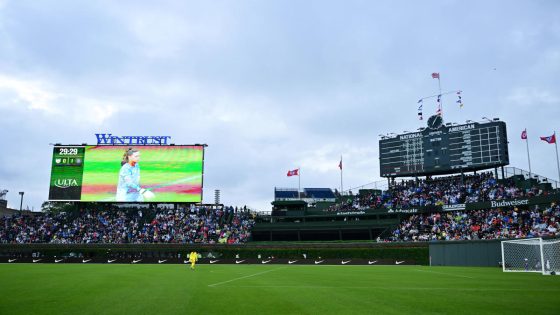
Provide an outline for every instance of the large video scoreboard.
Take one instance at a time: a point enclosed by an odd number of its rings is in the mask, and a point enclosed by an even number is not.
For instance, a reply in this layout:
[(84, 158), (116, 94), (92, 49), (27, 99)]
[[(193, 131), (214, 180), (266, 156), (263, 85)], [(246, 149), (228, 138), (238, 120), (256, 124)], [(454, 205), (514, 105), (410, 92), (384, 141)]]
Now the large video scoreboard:
[(495, 121), (484, 123), (471, 123), (462, 125), (444, 126), (441, 116), (431, 116), (428, 121), (428, 127), (417, 132), (403, 134), (392, 137), (383, 138), (379, 141), (380, 163), (380, 174), (384, 177), (399, 177), (444, 174), (473, 171), (508, 165), (509, 160), (506, 124), (502, 121)]
[(204, 145), (139, 145), (135, 146), (113, 145), (99, 145), (95, 146), (87, 145), (54, 145), (49, 196), (50, 201), (132, 202), (179, 202), (200, 203), (202, 199), (204, 154)]

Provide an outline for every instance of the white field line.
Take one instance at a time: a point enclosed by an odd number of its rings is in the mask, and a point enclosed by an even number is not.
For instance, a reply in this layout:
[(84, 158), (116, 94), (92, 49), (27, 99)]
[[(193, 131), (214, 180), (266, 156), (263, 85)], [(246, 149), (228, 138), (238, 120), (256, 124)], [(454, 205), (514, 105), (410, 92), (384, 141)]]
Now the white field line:
[(560, 289), (536, 289), (514, 288), (467, 288), (445, 287), (389, 287), (355, 286), (300, 286), (296, 285), (292, 286), (288, 285), (268, 286), (234, 286), (225, 286), (228, 288), (288, 288), (315, 289), (364, 289), (385, 290), (408, 291), (425, 291), (434, 290), (457, 291), (519, 291), (550, 292), (560, 292)]
[(260, 275), (268, 273), (282, 269), (284, 269), (287, 267), (281, 267), (279, 268), (278, 268), (257, 273), (241, 277), (236, 278), (229, 280), (213, 284), (208, 285), (209, 287), (213, 287), (227, 283), (243, 279)]
[(471, 279), (475, 279), (475, 277), (471, 277), (462, 275), (452, 274), (439, 272), (428, 270), (415, 269), (416, 271), (432, 273), (436, 274), (449, 276), (456, 277), (466, 278)]

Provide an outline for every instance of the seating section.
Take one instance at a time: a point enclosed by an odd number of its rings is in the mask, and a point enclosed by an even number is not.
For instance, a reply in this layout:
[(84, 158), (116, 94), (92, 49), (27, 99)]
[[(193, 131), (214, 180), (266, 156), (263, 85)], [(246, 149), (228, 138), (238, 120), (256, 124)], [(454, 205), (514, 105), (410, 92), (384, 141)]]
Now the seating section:
[(560, 237), (560, 206), (554, 205), (545, 208), (536, 207), (524, 210), (515, 208), (469, 211), (442, 212), (434, 213), (413, 215), (403, 221), (386, 241), (423, 241), (456, 240), (502, 239), (513, 238), (548, 237)]
[(336, 197), (333, 191), (329, 188), (305, 188), (304, 191), (307, 198), (314, 199), (335, 199)]
[(254, 223), (254, 214), (244, 210), (228, 207), (216, 209), (209, 207), (194, 207), (173, 210), (162, 208), (154, 210), (145, 209), (123, 209), (117, 208), (69, 212), (64, 212), (56, 214), (43, 213), (32, 216), (26, 215), (17, 215), (0, 218), (0, 243), (56, 243), (63, 244), (86, 243), (171, 243), (232, 244), (243, 243), (249, 240)]

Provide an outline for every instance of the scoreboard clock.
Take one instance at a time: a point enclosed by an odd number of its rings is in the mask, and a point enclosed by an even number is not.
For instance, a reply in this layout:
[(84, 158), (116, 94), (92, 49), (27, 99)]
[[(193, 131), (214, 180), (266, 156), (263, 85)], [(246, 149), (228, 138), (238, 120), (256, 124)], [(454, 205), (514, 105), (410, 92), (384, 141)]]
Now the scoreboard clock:
[(394, 177), (444, 174), (473, 171), (508, 165), (509, 159), (506, 123), (502, 121), (494, 121), (482, 123), (475, 122), (461, 125), (444, 125), (443, 118), (439, 115), (433, 115), (427, 121), (427, 128), (417, 132), (402, 134), (394, 137), (380, 139), (379, 144), (380, 174), (384, 177)]

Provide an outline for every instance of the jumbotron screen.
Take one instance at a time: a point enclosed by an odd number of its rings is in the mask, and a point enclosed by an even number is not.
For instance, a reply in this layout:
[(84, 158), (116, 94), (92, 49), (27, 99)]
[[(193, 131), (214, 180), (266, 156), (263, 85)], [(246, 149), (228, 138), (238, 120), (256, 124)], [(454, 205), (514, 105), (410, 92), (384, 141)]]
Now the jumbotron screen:
[(441, 117), (433, 116), (428, 119), (428, 126), (420, 131), (383, 138), (379, 141), (380, 163), (380, 174), (384, 177), (414, 176), (455, 173), (473, 171), (508, 165), (509, 159), (506, 125), (504, 121), (494, 121), (483, 123), (471, 123), (460, 125), (444, 125)]
[(202, 201), (203, 179), (204, 145), (150, 146), (87, 146), (54, 146), (49, 196), (49, 200), (54, 201), (131, 202), (189, 202), (198, 203)]

